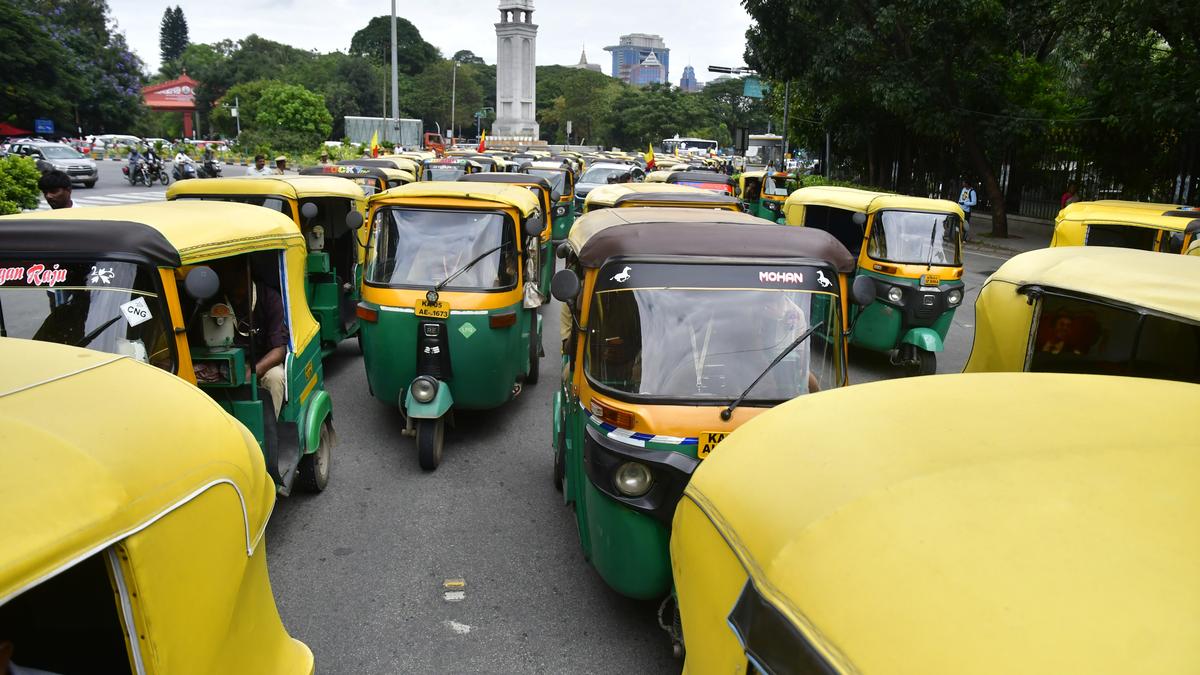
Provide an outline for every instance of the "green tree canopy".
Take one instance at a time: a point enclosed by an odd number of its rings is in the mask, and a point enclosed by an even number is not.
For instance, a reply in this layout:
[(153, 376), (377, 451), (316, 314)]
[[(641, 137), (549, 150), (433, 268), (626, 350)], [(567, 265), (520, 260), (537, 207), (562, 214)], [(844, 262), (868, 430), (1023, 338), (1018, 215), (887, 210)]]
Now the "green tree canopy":
[(464, 64), (485, 65), (485, 61), (480, 57), (476, 55), (470, 50), (460, 50), (454, 54), (451, 60)]
[[(437, 48), (425, 41), (416, 27), (406, 19), (397, 17), (397, 49), (398, 71), (408, 75), (416, 75), (441, 58)], [(371, 19), (366, 27), (356, 32), (352, 38), (349, 51), (350, 55), (366, 57), (382, 66), (391, 66), (391, 16), (379, 16)]]
[(328, 138), (332, 128), (332, 117), (326, 108), (324, 97), (300, 85), (276, 83), (265, 87), (258, 101), (255, 115), (256, 131), (271, 147), (296, 151), (315, 147)]
[(181, 8), (177, 5), (173, 8), (169, 6), (165, 9), (160, 25), (160, 55), (163, 64), (177, 60), (183, 54), (189, 43), (188, 24)]

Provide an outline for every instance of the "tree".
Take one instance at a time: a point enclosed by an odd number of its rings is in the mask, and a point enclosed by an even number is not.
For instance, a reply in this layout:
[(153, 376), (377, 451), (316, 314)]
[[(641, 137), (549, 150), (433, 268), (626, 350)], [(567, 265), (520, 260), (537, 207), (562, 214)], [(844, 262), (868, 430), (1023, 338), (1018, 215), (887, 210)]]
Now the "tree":
[(4, 73), (4, 84), (0, 88), (0, 120), (31, 128), (32, 119), (49, 116), (61, 124), (68, 121), (69, 100), (79, 88), (76, 74), (69, 65), (72, 56), (65, 46), (52, 38), (38, 17), (8, 0), (0, 0), (0, 45), (20, 45), (19, 49), (0, 49), (0, 72)]
[[(405, 19), (397, 17), (397, 55), (399, 72), (409, 75), (417, 75), (427, 67), (440, 59), (440, 53), (434, 46), (423, 40), (419, 31), (412, 23)], [(371, 19), (367, 26), (356, 32), (352, 38), (349, 53), (354, 56), (366, 57), (381, 66), (390, 67), (391, 59), (391, 16), (379, 16)]]
[(452, 102), (451, 97), (453, 82), (456, 95), (454, 128), (462, 130), (475, 128), (473, 113), (481, 108), (484, 100), (482, 90), (473, 75), (474, 66), (466, 65), (459, 67), (456, 79), (453, 74), (454, 62), (449, 60), (439, 60), (425, 69), (421, 74), (412, 79), (412, 88), (401, 96), (401, 108), (420, 119), (430, 128), (436, 122), (446, 129), (450, 128)]
[(332, 126), (332, 117), (326, 107), (324, 97), (300, 85), (276, 83), (266, 87), (258, 101), (255, 119), (257, 131), (274, 147), (292, 150), (301, 150), (313, 147), (328, 139)]
[(7, 215), (19, 213), (25, 209), (33, 209), (37, 207), (39, 193), (37, 187), (40, 174), (33, 159), (14, 155), (0, 159), (0, 215)]
[(451, 60), (454, 61), (465, 64), (482, 65), (486, 65), (485, 61), (480, 57), (476, 55), (470, 50), (460, 50), (454, 54)]
[(165, 10), (160, 25), (160, 56), (163, 64), (177, 60), (183, 54), (189, 43), (188, 24), (180, 6), (172, 8), (168, 6)]

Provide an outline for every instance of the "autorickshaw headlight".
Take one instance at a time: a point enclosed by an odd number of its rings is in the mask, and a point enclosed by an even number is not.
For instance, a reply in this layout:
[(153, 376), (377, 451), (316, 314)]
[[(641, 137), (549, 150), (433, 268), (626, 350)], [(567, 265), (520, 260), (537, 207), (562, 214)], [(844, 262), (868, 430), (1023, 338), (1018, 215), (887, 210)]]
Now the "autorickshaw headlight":
[(953, 289), (948, 292), (947, 297), (947, 301), (950, 306), (957, 306), (962, 301), (963, 295), (961, 290), (957, 289)]
[(432, 378), (423, 376), (415, 379), (410, 386), (411, 392), (414, 399), (418, 402), (423, 404), (431, 402), (436, 396), (438, 389), (438, 381)]
[(653, 476), (650, 470), (645, 465), (635, 462), (626, 462), (618, 467), (614, 475), (614, 484), (618, 492), (628, 497), (639, 497), (646, 494), (651, 488), (653, 481)]
[(898, 286), (892, 286), (887, 293), (888, 300), (893, 303), (901, 303), (903, 299), (903, 292)]

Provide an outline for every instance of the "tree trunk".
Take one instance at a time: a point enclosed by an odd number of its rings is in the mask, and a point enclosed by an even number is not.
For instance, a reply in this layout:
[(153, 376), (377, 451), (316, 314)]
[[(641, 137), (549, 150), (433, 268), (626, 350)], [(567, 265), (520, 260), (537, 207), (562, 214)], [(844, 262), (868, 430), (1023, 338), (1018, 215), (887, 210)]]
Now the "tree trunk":
[(876, 166), (875, 145), (873, 135), (867, 141), (867, 183), (878, 186), (882, 183), (876, 182)]
[(992, 236), (998, 238), (1008, 238), (1007, 213), (1005, 206), (1005, 199), (993, 170), (979, 142), (974, 130), (968, 120), (963, 120), (961, 127), (962, 139), (972, 166), (987, 192), (988, 199), (992, 207)]

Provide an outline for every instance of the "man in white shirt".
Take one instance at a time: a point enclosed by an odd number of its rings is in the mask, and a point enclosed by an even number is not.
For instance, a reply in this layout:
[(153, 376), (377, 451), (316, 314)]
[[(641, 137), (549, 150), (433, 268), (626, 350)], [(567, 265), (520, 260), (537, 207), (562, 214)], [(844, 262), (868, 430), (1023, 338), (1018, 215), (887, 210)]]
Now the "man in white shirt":
[(264, 155), (259, 154), (255, 156), (254, 166), (248, 167), (246, 173), (247, 176), (270, 176), (275, 175), (274, 170), (266, 166), (266, 160)]

